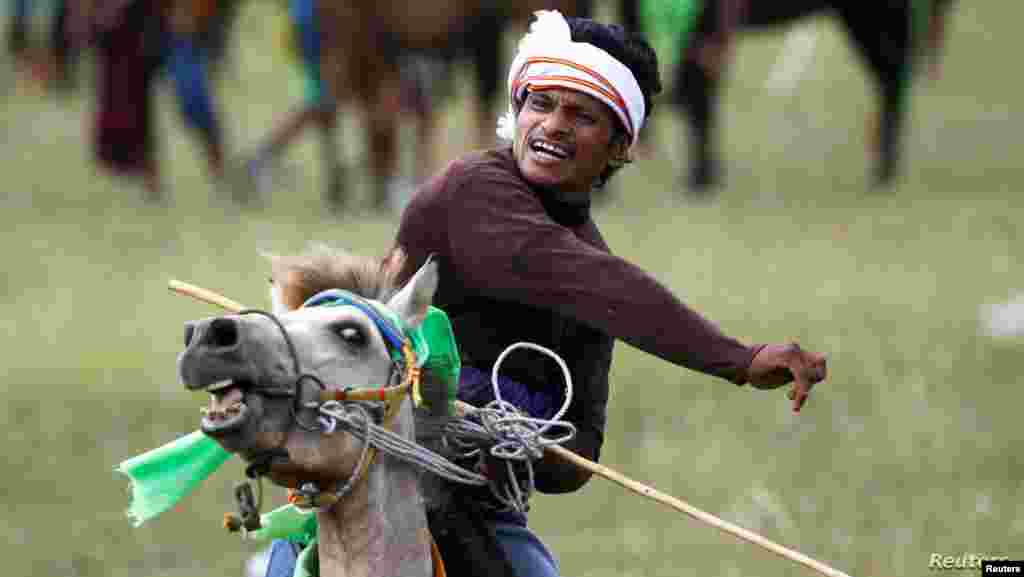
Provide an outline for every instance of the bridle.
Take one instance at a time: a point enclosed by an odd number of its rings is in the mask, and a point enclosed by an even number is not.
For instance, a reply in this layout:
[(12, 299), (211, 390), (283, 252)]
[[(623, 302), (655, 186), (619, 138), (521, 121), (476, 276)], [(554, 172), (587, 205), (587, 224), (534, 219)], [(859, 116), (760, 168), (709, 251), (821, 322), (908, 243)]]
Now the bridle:
[[(379, 331), (387, 347), (391, 360), (387, 382), (382, 386), (356, 389), (351, 387), (330, 390), (318, 376), (302, 370), (296, 346), (286, 327), (275, 314), (259, 309), (245, 309), (238, 311), (238, 315), (255, 314), (267, 318), (277, 327), (291, 356), (294, 380), (289, 387), (262, 389), (261, 394), (278, 397), (292, 397), (290, 411), (297, 426), (305, 431), (331, 434), (335, 428), (321, 417), (311, 424), (300, 417), (302, 408), (318, 410), (326, 403), (354, 404), (368, 430), (371, 422), (370, 413), (361, 402), (382, 402), (384, 406), (380, 426), (390, 429), (406, 396), (411, 396), (418, 406), (422, 401), (420, 390), (422, 360), (398, 318), (364, 298), (348, 291), (332, 289), (317, 294), (304, 302), (301, 308), (352, 306), (367, 316)], [(324, 491), (313, 483), (300, 483), (298, 487), (289, 490), (288, 502), (301, 509), (325, 510), (335, 506), (366, 474), (378, 452), (365, 436), (362, 452), (353, 472), (341, 487), (333, 491)], [(243, 528), (250, 531), (261, 528), (259, 516), (262, 498), (262, 484), (255, 498), (247, 482), (236, 485), (235, 494), (241, 518), (229, 514), (225, 515), (224, 526), (233, 532)], [(247, 477), (258, 481), (269, 472), (273, 463), (288, 459), (287, 450), (277, 449), (263, 452), (251, 457), (245, 472)], [(319, 389), (317, 400), (303, 403), (302, 384), (309, 381)]]

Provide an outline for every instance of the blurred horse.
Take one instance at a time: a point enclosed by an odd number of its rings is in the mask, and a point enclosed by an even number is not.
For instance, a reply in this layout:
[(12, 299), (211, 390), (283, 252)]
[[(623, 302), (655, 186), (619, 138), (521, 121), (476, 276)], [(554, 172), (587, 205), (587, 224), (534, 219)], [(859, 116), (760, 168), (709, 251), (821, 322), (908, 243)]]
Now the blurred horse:
[(401, 106), (403, 56), (411, 52), (428, 52), (442, 50), (452, 45), (485, 27), (498, 38), (504, 23), (517, 20), (523, 21), (538, 9), (557, 9), (566, 14), (576, 14), (583, 0), (508, 0), (500, 2), (480, 0), (452, 0), (442, 3), (407, 0), (358, 0), (349, 2), (318, 2), (317, 11), (322, 36), (321, 71), (325, 95), (336, 102), (355, 101), (366, 111), (367, 131), (367, 149), (370, 155), (370, 170), (374, 185), (374, 205), (383, 208), (389, 203), (388, 182), (397, 169), (397, 130)]
[(875, 154), (872, 180), (875, 187), (891, 186), (899, 170), (902, 132), (912, 73), (918, 60), (927, 57), (935, 67), (943, 45), (945, 20), (953, 0), (711, 0), (698, 10), (694, 27), (681, 48), (683, 52), (674, 81), (674, 99), (685, 111), (691, 134), (689, 187), (696, 192), (705, 192), (718, 183), (720, 177), (713, 133), (716, 127), (720, 76), (729, 56), (732, 37), (736, 31), (764, 29), (788, 25), (800, 18), (827, 11), (839, 18), (877, 84), (879, 103), (879, 118), (876, 135), (869, 135)]

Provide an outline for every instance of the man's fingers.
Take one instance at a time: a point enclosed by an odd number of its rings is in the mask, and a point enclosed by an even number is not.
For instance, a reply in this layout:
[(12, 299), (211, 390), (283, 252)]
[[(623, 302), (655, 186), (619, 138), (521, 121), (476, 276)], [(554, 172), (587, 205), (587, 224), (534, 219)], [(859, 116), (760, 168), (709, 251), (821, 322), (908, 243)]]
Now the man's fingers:
[(791, 391), (791, 398), (793, 402), (793, 411), (798, 413), (805, 402), (810, 390), (807, 384), (800, 380), (796, 380)]
[(813, 373), (810, 369), (814, 368), (808, 362), (808, 356), (795, 341), (789, 345), (786, 362), (788, 368), (793, 375), (794, 383), (791, 393), (791, 397), (793, 404), (793, 412), (799, 412), (805, 402), (813, 383), (818, 382), (813, 378), (817, 375)]
[(793, 409), (794, 413), (799, 413), (802, 407), (805, 403), (808, 396), (807, 392), (796, 391), (794, 395), (793, 404)]

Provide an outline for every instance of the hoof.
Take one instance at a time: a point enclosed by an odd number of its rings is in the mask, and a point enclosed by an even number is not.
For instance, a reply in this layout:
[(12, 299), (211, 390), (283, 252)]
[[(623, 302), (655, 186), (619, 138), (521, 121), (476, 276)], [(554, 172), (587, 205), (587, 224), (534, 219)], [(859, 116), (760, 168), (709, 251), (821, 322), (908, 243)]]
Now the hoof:
[(689, 174), (686, 180), (686, 189), (689, 196), (698, 197), (703, 197), (714, 196), (722, 183), (722, 177), (720, 168), (714, 163), (708, 162), (698, 164), (691, 167)]
[(870, 191), (874, 192), (889, 192), (894, 189), (898, 181), (898, 174), (894, 167), (887, 163), (875, 169), (871, 177)]
[(344, 169), (339, 166), (329, 173), (327, 185), (323, 193), (323, 197), (326, 207), (333, 213), (340, 213), (346, 202), (346, 181)]
[(226, 194), (232, 203), (240, 207), (251, 208), (257, 207), (262, 203), (263, 193), (259, 183), (259, 173), (260, 167), (255, 159), (239, 159), (229, 163), (222, 178), (215, 180), (216, 188), (220, 194)]

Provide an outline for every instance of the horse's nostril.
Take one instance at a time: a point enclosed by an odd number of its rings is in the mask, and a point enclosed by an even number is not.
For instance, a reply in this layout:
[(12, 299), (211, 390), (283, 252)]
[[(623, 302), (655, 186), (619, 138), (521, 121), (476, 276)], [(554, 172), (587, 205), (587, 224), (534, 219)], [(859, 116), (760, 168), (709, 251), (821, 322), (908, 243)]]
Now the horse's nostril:
[(194, 336), (195, 330), (195, 323), (190, 322), (185, 323), (184, 340), (184, 346), (187, 348), (191, 343)]
[(236, 320), (227, 318), (216, 318), (211, 321), (205, 340), (209, 345), (219, 348), (225, 348), (237, 346), (238, 341), (238, 329)]

